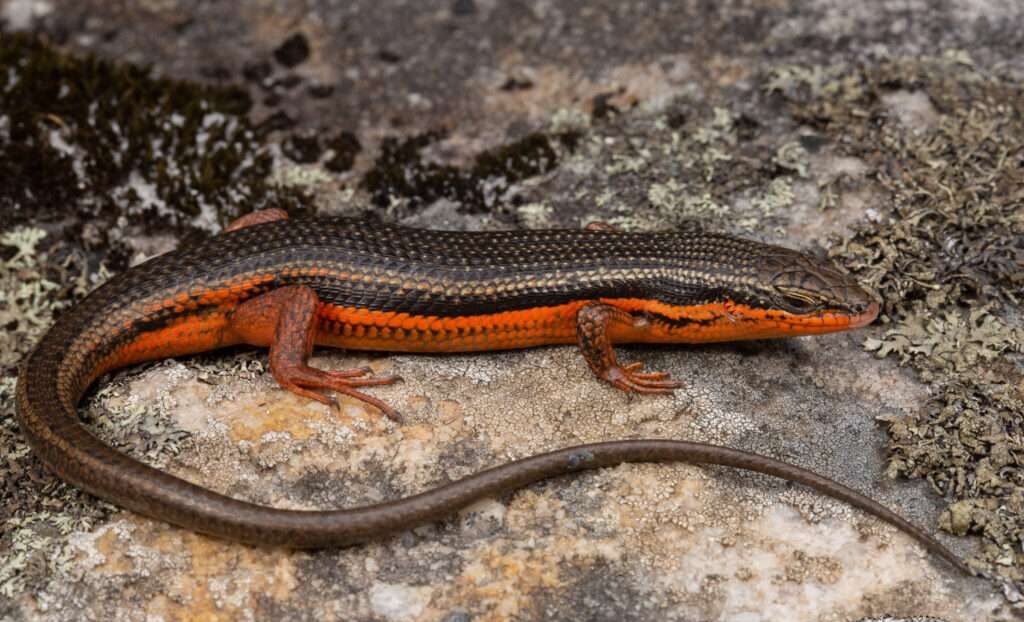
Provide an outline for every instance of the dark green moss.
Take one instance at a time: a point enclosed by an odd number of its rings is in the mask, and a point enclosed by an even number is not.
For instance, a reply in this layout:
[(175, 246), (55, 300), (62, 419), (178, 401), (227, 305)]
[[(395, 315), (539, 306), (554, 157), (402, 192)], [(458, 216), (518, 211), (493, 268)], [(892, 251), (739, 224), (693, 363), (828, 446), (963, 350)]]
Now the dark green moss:
[(619, 109), (611, 103), (612, 98), (619, 94), (619, 92), (611, 92), (596, 95), (592, 101), (592, 118), (599, 121), (607, 119), (620, 113)]
[(583, 138), (583, 133), (579, 131), (562, 131), (555, 136), (562, 145), (571, 153), (575, 153), (578, 148)]
[(352, 133), (347, 131), (341, 131), (327, 142), (327, 147), (333, 151), (334, 155), (324, 163), (325, 168), (333, 172), (338, 173), (346, 172), (351, 169), (355, 162), (356, 157), (362, 148), (361, 144), (357, 137)]
[(32, 36), (6, 33), (0, 40), (0, 109), (8, 136), (0, 144), (0, 205), (15, 223), (65, 220), (71, 213), (107, 232), (123, 217), (143, 232), (187, 232), (190, 228), (224, 224), (248, 207), (285, 200), (293, 191), (273, 187), (267, 181), (272, 159), (245, 116), (251, 103), (244, 89), (204, 85), (153, 77), (146, 68), (60, 54)]
[(242, 76), (247, 81), (262, 84), (272, 74), (273, 69), (269, 62), (265, 61), (258, 61), (245, 64), (242, 69)]
[(310, 49), (307, 39), (302, 33), (295, 33), (283, 42), (273, 53), (277, 62), (286, 67), (290, 68), (302, 63), (309, 57)]
[(282, 151), (286, 157), (297, 163), (306, 164), (316, 162), (322, 153), (322, 149), (317, 134), (310, 134), (293, 134), (284, 141), (282, 145)]
[(405, 139), (387, 138), (382, 142), (381, 153), (372, 169), (364, 177), (363, 186), (370, 194), (374, 203), (381, 207), (389, 205), (393, 198), (407, 199), (416, 207), (426, 205), (439, 199), (446, 199), (460, 203), (463, 210), (476, 213), (486, 212), (497, 206), (507, 192), (515, 183), (550, 171), (557, 165), (558, 157), (548, 137), (542, 134), (532, 134), (514, 142), (477, 155), (473, 165), (467, 169), (424, 161), (421, 151), (445, 137), (444, 132), (432, 131)]
[(81, 194), (71, 158), (51, 148), (39, 148), (31, 143), (10, 141), (0, 148), (0, 211), (15, 224), (26, 220), (31, 212), (21, 210), (24, 205), (36, 205), (40, 211), (53, 217), (66, 210), (73, 208)]
[(256, 130), (261, 139), (264, 139), (273, 132), (285, 130), (293, 128), (297, 124), (296, 120), (283, 111), (276, 111), (260, 122), (256, 126)]
[(518, 141), (479, 155), (472, 170), (474, 176), (482, 178), (491, 178), (503, 176), (513, 182), (525, 179), (551, 170), (557, 162), (557, 157), (546, 136), (538, 134), (532, 134)]

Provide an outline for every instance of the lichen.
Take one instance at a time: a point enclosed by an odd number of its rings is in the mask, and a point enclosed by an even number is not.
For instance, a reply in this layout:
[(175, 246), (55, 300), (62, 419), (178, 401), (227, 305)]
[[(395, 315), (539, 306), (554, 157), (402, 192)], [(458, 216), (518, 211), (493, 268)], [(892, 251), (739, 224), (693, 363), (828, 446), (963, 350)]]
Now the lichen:
[[(1024, 582), (1024, 399), (1024, 333), (1019, 307), (1024, 291), (1024, 86), (1011, 76), (982, 72), (958, 54), (936, 59), (890, 61), (873, 67), (782, 68), (771, 75), (766, 87), (784, 101), (795, 119), (831, 138), (841, 154), (862, 159), (872, 172), (871, 180), (886, 196), (875, 221), (862, 223), (833, 245), (830, 255), (881, 295), (885, 328), (864, 341), (865, 348), (915, 370), (933, 395), (914, 412), (884, 418), (890, 434), (890, 476), (923, 477), (950, 502), (939, 524), (955, 534), (978, 534), (984, 542), (976, 566), (1004, 577), (1007, 589), (1019, 591)], [(888, 109), (887, 96), (897, 93), (923, 93), (936, 111), (934, 122), (913, 126)]]
[[(5, 374), (0, 379), (0, 504), (6, 510), (0, 522), (0, 547), (7, 551), (0, 563), (0, 595), (10, 597), (22, 591), (32, 576), (38, 577), (67, 560), (61, 554), (60, 538), (96, 516), (96, 510), (80, 512), (82, 494), (61, 484), (52, 485), (53, 480), (44, 474), (38, 462), (31, 458), (29, 448), (20, 432), (14, 415), (15, 375), (16, 367), (29, 346), (48, 324), (59, 305), (52, 294), (59, 286), (44, 278), (45, 262), (35, 251), (46, 234), (41, 229), (18, 227), (5, 232), (0, 238), (0, 244), (13, 252), (8, 260), (0, 261), (0, 318), (5, 330), (0, 333), (0, 360)], [(45, 493), (38, 484), (42, 481), (52, 482)]]
[[(1020, 319), (1015, 308), (1021, 298), (1021, 101), (1019, 84), (982, 75), (961, 60), (892, 63), (876, 68), (782, 68), (768, 78), (766, 92), (788, 106), (794, 120), (831, 138), (837, 149), (870, 163), (872, 181), (891, 194), (892, 206), (878, 207), (883, 216), (837, 241), (833, 256), (883, 294), (888, 325), (864, 343), (868, 349), (914, 368), (934, 390), (934, 401), (905, 416), (887, 418), (893, 446), (890, 474), (926, 478), (952, 501), (942, 525), (955, 533), (981, 533), (988, 545), (981, 555), (1010, 579), (1019, 578), (1021, 529)], [(153, 79), (143, 70), (60, 56), (30, 38), (4, 38), (0, 77), (0, 208), (13, 207), (16, 220), (58, 221), (73, 204), (82, 222), (64, 238), (25, 228), (3, 237), (7, 273), (0, 272), (0, 313), (16, 324), (5, 336), (0, 383), (1, 504), (13, 513), (0, 532), (0, 548), (13, 553), (0, 562), (0, 592), (12, 595), (58, 573), (68, 561), (63, 536), (107, 517), (112, 508), (58, 481), (30, 456), (13, 417), (14, 367), (55, 313), (103, 278), (104, 266), (124, 267), (116, 251), (121, 220), (152, 232), (171, 222), (175, 235), (229, 220), (243, 204), (247, 210), (269, 204), (309, 207), (304, 193), (274, 185), (262, 141), (271, 130), (291, 123), (282, 112), (251, 129), (231, 91)], [(562, 206), (598, 205), (605, 220), (623, 228), (665, 228), (699, 218), (715, 227), (754, 234), (786, 220), (795, 181), (808, 175), (809, 156), (800, 143), (778, 141), (738, 103), (692, 101), (682, 96), (667, 110), (641, 115), (610, 115), (593, 123), (578, 115), (556, 114), (548, 131), (482, 154), (463, 167), (435, 164), (427, 153), (444, 135), (436, 133), (388, 141), (362, 187), (393, 218), (440, 198), (458, 201), (465, 211), (498, 210), (517, 183), (544, 175), (591, 171), (594, 175), (565, 196), (525, 203), (511, 212), (526, 225), (560, 221)], [(114, 444), (158, 462), (173, 453), (182, 436), (161, 415), (160, 404), (107, 413), (108, 388), (86, 414)], [(925, 90), (940, 111), (941, 123), (920, 135), (896, 124), (879, 95), (899, 89)], [(351, 134), (325, 143), (329, 171), (349, 171), (362, 148)], [(108, 113), (113, 93), (125, 94), (117, 128), (103, 126), (107, 117), (80, 115), (97, 98), (97, 112)], [(38, 101), (55, 101), (74, 93), (77, 110), (38, 111)], [(49, 84), (34, 88), (51, 99), (11, 98), (25, 83)], [(304, 167), (283, 170), (285, 180), (300, 181)], [(80, 83), (89, 89), (60, 94), (64, 85)], [(839, 177), (827, 191), (844, 192)], [(28, 140), (8, 140), (16, 130)]]
[[(579, 138), (579, 150), (563, 164), (567, 184), (580, 189), (567, 199), (555, 199), (554, 212), (578, 210), (578, 205), (593, 204), (604, 215), (600, 218), (624, 230), (661, 230), (698, 223), (707, 228), (759, 236), (773, 226), (785, 222), (787, 209), (794, 201), (793, 182), (807, 172), (807, 154), (797, 143), (772, 144), (772, 140), (755, 140), (762, 135), (761, 125), (738, 107), (718, 100), (696, 101), (680, 96), (664, 110), (630, 114), (627, 118), (615, 116), (591, 125)], [(552, 121), (552, 127), (564, 126), (559, 114)]]
[[(37, 250), (46, 235), (41, 229), (17, 227), (0, 235), (0, 245), (14, 250), (14, 255), (0, 263), (0, 321), (6, 328), (0, 335), (0, 361), (4, 374), (0, 379), (0, 504), (6, 510), (0, 521), (0, 547), (7, 552), (0, 564), (0, 595), (9, 598), (51, 575), (68, 567), (71, 560), (66, 538), (71, 533), (89, 528), (107, 516), (113, 508), (54, 478), (33, 458), (16, 422), (14, 401), (17, 365), (56, 313), (67, 304), (56, 294), (62, 287), (44, 277), (51, 258)], [(108, 399), (117, 390), (113, 384), (99, 390), (84, 414), (87, 421), (114, 446), (158, 464), (175, 454), (185, 434), (171, 425), (165, 406), (160, 403), (111, 408)], [(65, 280), (71, 298), (81, 297), (91, 287), (84, 271), (77, 278)]]

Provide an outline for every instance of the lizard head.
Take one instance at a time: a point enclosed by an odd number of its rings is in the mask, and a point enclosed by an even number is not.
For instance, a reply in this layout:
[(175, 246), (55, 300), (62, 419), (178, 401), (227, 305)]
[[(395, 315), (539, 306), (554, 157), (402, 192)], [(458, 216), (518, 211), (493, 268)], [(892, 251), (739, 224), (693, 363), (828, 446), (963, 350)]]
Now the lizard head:
[(880, 310), (879, 303), (851, 276), (840, 271), (830, 263), (790, 249), (722, 236), (705, 235), (696, 241), (688, 240), (684, 264), (675, 280), (668, 280), (663, 298), (634, 305), (652, 318), (651, 336), (637, 338), (669, 342), (709, 342), (811, 335), (861, 328), (873, 322)]
[(797, 334), (825, 332), (863, 327), (871, 323), (879, 314), (879, 304), (853, 277), (840, 271), (829, 263), (792, 250), (779, 247), (770, 247), (757, 264), (760, 306), (775, 312), (776, 320), (789, 327)]

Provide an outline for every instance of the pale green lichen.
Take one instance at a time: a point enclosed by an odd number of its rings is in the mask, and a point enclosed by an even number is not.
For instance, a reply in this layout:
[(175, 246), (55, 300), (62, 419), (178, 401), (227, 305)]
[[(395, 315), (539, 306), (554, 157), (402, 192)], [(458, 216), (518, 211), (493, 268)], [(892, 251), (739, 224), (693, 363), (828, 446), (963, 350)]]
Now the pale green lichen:
[(273, 182), (280, 186), (303, 188), (314, 190), (334, 182), (334, 176), (330, 174), (322, 167), (314, 165), (304, 165), (289, 163), (284, 163), (274, 169), (270, 177)]
[(15, 253), (0, 265), (0, 323), (7, 328), (0, 336), (0, 364), (11, 374), (0, 378), (0, 482), (0, 501), (11, 511), (0, 520), (0, 542), (9, 552), (0, 563), (0, 595), (10, 597), (24, 590), (31, 576), (39, 577), (62, 567), (68, 561), (61, 544), (63, 537), (82, 524), (75, 517), (75, 503), (81, 495), (73, 492), (62, 502), (47, 503), (44, 498), (70, 492), (64, 485), (51, 486), (49, 491), (38, 490), (38, 483), (26, 479), (23, 465), (31, 462), (30, 450), (19, 430), (14, 414), (16, 379), (13, 373), (24, 354), (63, 304), (58, 302), (54, 293), (58, 286), (43, 277), (47, 259), (37, 248), (47, 235), (39, 228), (18, 227), (0, 234), (0, 245), (15, 249)]
[(772, 180), (765, 192), (753, 200), (753, 205), (761, 214), (761, 221), (767, 218), (771, 217), (792, 206), (795, 198), (790, 180), (783, 177)]
[(784, 144), (776, 150), (772, 163), (780, 168), (794, 173), (799, 177), (804, 178), (808, 176), (809, 168), (809, 154), (799, 142), (792, 141)]
[(16, 250), (10, 259), (0, 263), (0, 325), (6, 329), (0, 338), (0, 364), (6, 369), (13, 369), (26, 351), (25, 338), (34, 338), (51, 320), (53, 313), (63, 305), (54, 300), (53, 292), (59, 288), (57, 284), (43, 277), (44, 266), (37, 260), (37, 245), (47, 236), (44, 230), (31, 227), (18, 227), (0, 234), (0, 245)]
[(972, 372), (980, 365), (989, 364), (1007, 352), (1024, 353), (1024, 328), (1008, 325), (1002, 318), (992, 315), (987, 306), (975, 307), (965, 314), (945, 306), (938, 314), (929, 313), (917, 304), (906, 318), (884, 332), (880, 338), (866, 338), (864, 348), (875, 353), (880, 357), (895, 355), (902, 364), (912, 364), (917, 367), (960, 373)]
[[(578, 202), (590, 201), (603, 212), (602, 219), (623, 230), (661, 230), (700, 223), (712, 229), (764, 234), (766, 221), (776, 226), (787, 218), (787, 210), (794, 202), (793, 181), (808, 174), (809, 155), (798, 143), (788, 142), (766, 147), (752, 141), (758, 123), (726, 106), (697, 103), (681, 97), (667, 108), (631, 117), (628, 123), (594, 125), (581, 142), (584, 148), (570, 162), (565, 174), (579, 178), (582, 189), (572, 195)], [(765, 163), (750, 154), (766, 151)], [(587, 159), (589, 166), (571, 164), (578, 159)]]
[(519, 221), (526, 229), (535, 229), (551, 227), (553, 223), (551, 219), (554, 210), (551, 206), (542, 202), (526, 203), (516, 208), (516, 213)]
[(590, 125), (590, 116), (585, 114), (581, 111), (574, 108), (563, 108), (555, 112), (550, 121), (550, 131), (553, 133), (560, 133), (570, 131), (581, 131), (587, 129)]
[[(982, 552), (974, 563), (1005, 578), (1007, 593), (1018, 593), (1024, 582), (1024, 434), (1024, 356), (1024, 328), (1018, 307), (1024, 294), (1024, 103), (1020, 96), (1024, 86), (1012, 77), (982, 73), (960, 52), (939, 59), (894, 61), (870, 68), (785, 68), (772, 73), (766, 89), (782, 95), (795, 119), (830, 137), (841, 155), (859, 159), (873, 172), (870, 183), (887, 195), (877, 208), (877, 217), (835, 243), (829, 254), (882, 296), (884, 331), (866, 339), (865, 348), (915, 369), (933, 395), (914, 412), (885, 415), (891, 438), (890, 476), (924, 477), (950, 501), (940, 526), (958, 534), (976, 534), (982, 537)], [(923, 93), (936, 111), (936, 121), (914, 128), (889, 111), (886, 95)], [(824, 198), (824, 207), (836, 204), (834, 198)]]
[(20, 227), (13, 230), (5, 232), (0, 236), (0, 244), (15, 248), (17, 252), (14, 256), (7, 260), (6, 264), (8, 268), (25, 267), (31, 264), (31, 259), (35, 252), (37, 243), (46, 237), (46, 232), (42, 229), (30, 227)]

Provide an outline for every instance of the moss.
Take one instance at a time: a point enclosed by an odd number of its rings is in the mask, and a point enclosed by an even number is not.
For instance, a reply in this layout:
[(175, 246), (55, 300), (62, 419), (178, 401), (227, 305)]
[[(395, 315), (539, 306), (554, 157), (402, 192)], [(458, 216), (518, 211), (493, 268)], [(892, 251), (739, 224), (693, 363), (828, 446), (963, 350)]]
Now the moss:
[[(516, 183), (550, 172), (561, 161), (575, 193), (521, 206), (516, 213), (525, 223), (544, 224), (566, 204), (603, 206), (603, 219), (625, 228), (676, 226), (696, 217), (719, 228), (755, 233), (786, 218), (794, 180), (807, 174), (808, 153), (828, 145), (867, 162), (875, 182), (890, 195), (878, 222), (863, 225), (835, 244), (833, 256), (881, 292), (889, 325), (866, 340), (866, 348), (915, 369), (933, 389), (934, 400), (916, 412), (886, 420), (892, 436), (891, 474), (926, 478), (951, 501), (942, 526), (956, 533), (979, 533), (986, 541), (981, 557), (1010, 579), (1020, 579), (1022, 522), (1021, 367), (1022, 228), (1022, 91), (1019, 82), (985, 75), (958, 61), (890, 63), (872, 68), (781, 68), (766, 78), (766, 91), (815, 135), (782, 145), (742, 105), (681, 99), (659, 114), (610, 115), (595, 129), (588, 119), (566, 112), (555, 116), (551, 130), (482, 154), (464, 168), (433, 163), (425, 153), (445, 136), (441, 131), (386, 141), (363, 186), (379, 206), (402, 201), (417, 207), (441, 198), (460, 202), (468, 212), (495, 209)], [(241, 211), (274, 204), (296, 211), (309, 206), (303, 193), (268, 182), (270, 160), (262, 142), (269, 133), (295, 124), (283, 111), (254, 126), (242, 115), (249, 104), (243, 92), (152, 78), (146, 69), (62, 56), (30, 37), (4, 35), (0, 47), (0, 207), (13, 223), (77, 220), (65, 238), (33, 228), (11, 229), (0, 241), (0, 317), (5, 328), (0, 389), (0, 505), (8, 511), (0, 547), (13, 552), (0, 563), (0, 593), (25, 590), (66, 562), (62, 536), (108, 516), (109, 507), (51, 477), (29, 454), (13, 418), (14, 367), (55, 313), (128, 260), (113, 234), (123, 220), (145, 232), (186, 234), (235, 217)], [(128, 409), (112, 416), (99, 408), (90, 416), (121, 445), (158, 458), (173, 452), (181, 436), (154, 410)], [(925, 91), (938, 111), (939, 122), (920, 134), (899, 125), (884, 101), (896, 89)], [(326, 166), (337, 172), (350, 170), (361, 147), (353, 135), (343, 133), (323, 144), (335, 153)], [(258, 82), (269, 77), (270, 68), (254, 67), (245, 76)], [(841, 179), (829, 189), (842, 192)]]
[[(1024, 534), (1024, 365), (1024, 330), (1019, 310), (1024, 291), (1024, 86), (1014, 78), (981, 72), (955, 55), (941, 59), (894, 61), (870, 68), (783, 68), (772, 74), (767, 88), (779, 94), (795, 118), (829, 137), (843, 154), (862, 159), (873, 172), (873, 180), (886, 195), (876, 222), (862, 224), (834, 245), (831, 255), (881, 294), (887, 329), (865, 340), (865, 347), (881, 357), (890, 356), (915, 370), (931, 389), (932, 398), (914, 413), (886, 418), (890, 434), (890, 475), (925, 478), (950, 502), (940, 526), (957, 534), (979, 534), (984, 544), (977, 563), (1021, 586), (1024, 581), (1024, 557), (1019, 546)], [(887, 101), (896, 92), (924, 93), (936, 112), (930, 123), (914, 127), (899, 119)]]
[(427, 161), (422, 154), (423, 150), (445, 138), (445, 132), (430, 131), (405, 139), (387, 138), (382, 142), (380, 154), (373, 167), (363, 179), (363, 187), (371, 196), (374, 203), (381, 207), (388, 207), (396, 200), (407, 200), (413, 209), (427, 205), (439, 199), (446, 199), (460, 203), (463, 210), (472, 213), (482, 213), (497, 208), (513, 185), (526, 179), (549, 172), (557, 165), (559, 158), (548, 136), (541, 134), (531, 134), (517, 141), (477, 155), (472, 165), (466, 169)]
[(319, 158), (322, 152), (322, 148), (318, 136), (314, 133), (299, 133), (289, 136), (282, 144), (282, 153), (287, 157), (293, 161), (300, 164), (308, 164), (316, 162)]
[(274, 56), (278, 63), (286, 67), (291, 68), (303, 63), (310, 56), (310, 47), (304, 34), (300, 33), (295, 33), (283, 42), (278, 48), (274, 50)]
[(17, 223), (65, 220), (72, 214), (83, 222), (92, 221), (99, 237), (95, 246), (107, 248), (118, 243), (112, 232), (120, 230), (119, 219), (146, 232), (187, 232), (199, 228), (210, 230), (237, 217), (242, 210), (269, 204), (295, 202), (294, 192), (266, 184), (273, 159), (244, 115), (251, 104), (245, 91), (236, 87), (216, 87), (152, 77), (147, 68), (103, 61), (91, 56), (77, 58), (59, 54), (38, 39), (22, 34), (5, 34), (0, 40), (0, 129), (6, 136), (0, 143), (0, 208)]
[(341, 173), (349, 171), (355, 163), (355, 160), (362, 148), (361, 143), (353, 133), (343, 130), (327, 141), (327, 147), (333, 151), (333, 155), (324, 163), (325, 168), (336, 173)]

